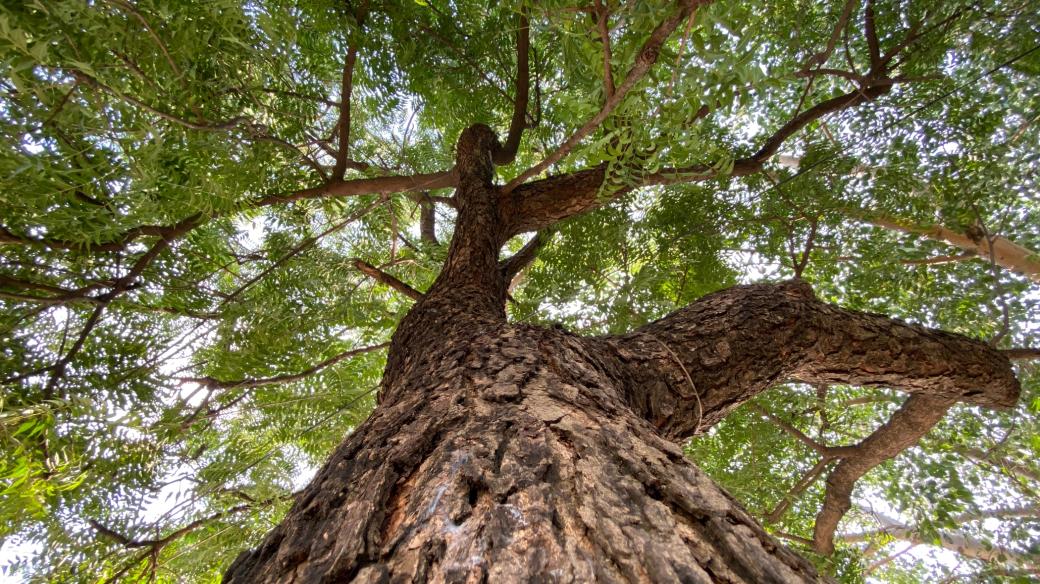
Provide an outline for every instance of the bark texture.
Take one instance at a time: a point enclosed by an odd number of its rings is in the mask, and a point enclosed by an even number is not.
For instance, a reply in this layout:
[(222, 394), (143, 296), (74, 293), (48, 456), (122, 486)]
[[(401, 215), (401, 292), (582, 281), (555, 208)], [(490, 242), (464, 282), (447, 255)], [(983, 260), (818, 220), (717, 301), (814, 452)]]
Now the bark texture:
[[(492, 183), (492, 153), (502, 149), (490, 129), (477, 124), (459, 137), (455, 174), (459, 215), (444, 269), (430, 289), (420, 297), (393, 337), (376, 410), (340, 447), (258, 549), (241, 554), (226, 573), (225, 582), (818, 582), (820, 578), (808, 563), (776, 542), (727, 494), (685, 457), (676, 441), (702, 432), (746, 400), (784, 378), (892, 385), (939, 399), (1005, 406), (1014, 403), (1018, 387), (1005, 357), (977, 342), (867, 314), (846, 311), (818, 302), (804, 283), (747, 286), (716, 293), (664, 319), (621, 337), (584, 338), (564, 331), (507, 323), (504, 311), (510, 261), (500, 263), (497, 252), (523, 220), (511, 215), (500, 188)], [(542, 215), (528, 224), (549, 221)]]
[[(471, 582), (718, 582), (815, 582), (812, 568), (771, 539), (742, 508), (683, 456), (681, 449), (632, 412), (620, 390), (618, 361), (592, 353), (585, 339), (552, 330), (494, 323), (461, 327), (446, 339), (439, 329), (426, 329), (425, 342), (443, 347), (436, 358), (388, 389), (375, 414), (343, 445), (260, 549), (239, 559), (228, 573), (229, 582)], [(444, 312), (445, 325), (464, 316)]]

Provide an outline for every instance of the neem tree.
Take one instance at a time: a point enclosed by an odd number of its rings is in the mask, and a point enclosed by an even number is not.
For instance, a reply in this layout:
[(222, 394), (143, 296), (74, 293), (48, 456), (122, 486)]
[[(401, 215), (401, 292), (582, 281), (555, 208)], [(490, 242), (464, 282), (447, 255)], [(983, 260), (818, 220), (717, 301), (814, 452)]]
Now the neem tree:
[[(1036, 568), (1040, 444), (1033, 359), (1040, 274), (1037, 169), (1040, 56), (1037, 11), (1027, 2), (609, 2), (578, 3), (72, 0), (5, 4), (1, 9), (0, 301), (3, 305), (0, 537), (25, 547), (13, 567), (40, 580), (289, 582), (488, 581), (816, 582), (825, 572), (853, 582), (866, 572), (896, 580), (952, 575), (1026, 579)], [(914, 567), (894, 557), (914, 543), (953, 550), (944, 563)]]

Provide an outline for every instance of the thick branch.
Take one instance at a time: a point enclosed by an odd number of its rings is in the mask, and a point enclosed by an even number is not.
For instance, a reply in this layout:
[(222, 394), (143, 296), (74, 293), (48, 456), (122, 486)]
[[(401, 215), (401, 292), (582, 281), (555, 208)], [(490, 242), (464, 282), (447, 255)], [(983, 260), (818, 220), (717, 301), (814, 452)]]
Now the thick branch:
[[(610, 200), (601, 196), (600, 188), (606, 175), (606, 166), (602, 165), (594, 168), (523, 184), (501, 198), (502, 215), (507, 222), (507, 236), (547, 227), (565, 218), (594, 210)], [(749, 156), (735, 161), (728, 176), (743, 176), (761, 172), (764, 163), (778, 152), (783, 143), (809, 124), (827, 115), (866, 103), (891, 90), (890, 84), (850, 92), (822, 102), (791, 119), (766, 140), (757, 152)], [(664, 169), (658, 172), (646, 174), (639, 186), (662, 185), (697, 182), (718, 178), (721, 174), (711, 166), (705, 164), (680, 168)], [(616, 198), (632, 189), (626, 188), (613, 193)]]
[(434, 202), (430, 198), (428, 193), (423, 193), (422, 197), (419, 201), (420, 211), (420, 238), (423, 243), (437, 245), (439, 242), (436, 235), (436, 210)]
[(776, 154), (785, 141), (810, 123), (829, 114), (873, 100), (891, 91), (891, 85), (881, 84), (853, 91), (822, 102), (796, 116), (785, 124), (765, 142), (761, 149), (749, 158), (754, 161), (764, 162)]
[(828, 476), (823, 506), (817, 516), (814, 528), (814, 547), (820, 554), (830, 554), (834, 548), (833, 539), (839, 521), (851, 507), (851, 494), (856, 481), (875, 467), (917, 443), (933, 426), (941, 420), (953, 402), (947, 398), (916, 394), (909, 397), (900, 409), (896, 411), (888, 421), (855, 447), (855, 453), (842, 460)]
[(1040, 360), (1040, 347), (1024, 347), (1022, 348), (1017, 348), (1005, 349), (1001, 351), (1009, 360), (1015, 361)]
[(505, 283), (499, 271), (498, 257), (501, 246), (505, 243), (499, 218), (499, 191), (493, 183), (494, 170), (491, 153), (500, 148), (496, 134), (485, 124), (474, 124), (462, 132), (457, 142), (455, 172), (458, 184), (456, 194), (459, 209), (454, 233), (443, 268), (428, 292), (429, 298), (437, 297), (439, 302), (451, 302), (464, 307), (472, 314), (483, 313), (497, 319), (504, 318)]
[(522, 9), (519, 15), (519, 26), (517, 34), (517, 64), (516, 93), (513, 114), (506, 139), (503, 145), (492, 153), (495, 165), (507, 165), (513, 162), (517, 153), (526, 123), (530, 81), (529, 62), (530, 43), (529, 38), (529, 24), (526, 9)]
[[(786, 378), (810, 383), (835, 383), (898, 388), (911, 393), (992, 407), (1010, 407), (1017, 402), (1020, 387), (1005, 356), (981, 341), (905, 323), (883, 316), (847, 310), (818, 301), (805, 283), (789, 282), (785, 284), (742, 286), (714, 293), (681, 310), (629, 334), (604, 340), (626, 365), (630, 404), (669, 437), (680, 439), (716, 424), (737, 406)], [(695, 390), (661, 343), (672, 349), (689, 375)]]
[(615, 87), (613, 78), (611, 61), (612, 57), (609, 24), (608, 20), (610, 13), (609, 8), (600, 0), (596, 0), (595, 5), (595, 14), (597, 22), (597, 27), (603, 48), (603, 67), (604, 89), (605, 95), (609, 98), (613, 96), (615, 92)]
[(539, 250), (551, 240), (555, 232), (550, 230), (539, 232), (516, 253), (507, 259), (500, 262), (500, 268), (504, 279), (508, 282), (533, 262), (537, 257)]
[(682, 439), (698, 433), (721, 420), (730, 410), (781, 380), (792, 379), (812, 384), (840, 383), (853, 385), (894, 387), (912, 393), (900, 410), (885, 424), (856, 446), (833, 447), (820, 444), (774, 415), (765, 414), (793, 436), (828, 459), (842, 459), (828, 478), (824, 505), (817, 518), (813, 544), (820, 554), (833, 552), (833, 534), (841, 518), (850, 507), (852, 487), (863, 474), (917, 442), (956, 401), (992, 407), (1011, 407), (1017, 400), (1020, 389), (1007, 357), (983, 342), (906, 323), (883, 316), (847, 310), (818, 301), (807, 284), (798, 280), (777, 285), (742, 286), (714, 293), (681, 310), (629, 334), (603, 340), (623, 364), (626, 396), (631, 406), (669, 438)]
[(864, 20), (864, 35), (866, 39), (871, 63), (871, 68), (872, 72), (882, 67), (881, 56), (875, 21), (874, 4), (873, 0), (866, 0)]

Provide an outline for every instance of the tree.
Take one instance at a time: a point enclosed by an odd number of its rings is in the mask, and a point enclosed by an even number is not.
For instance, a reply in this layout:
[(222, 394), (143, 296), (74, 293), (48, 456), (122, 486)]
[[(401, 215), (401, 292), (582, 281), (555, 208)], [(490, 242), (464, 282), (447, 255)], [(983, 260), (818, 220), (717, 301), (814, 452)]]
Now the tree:
[(1036, 574), (1038, 475), (1036, 356), (1037, 267), (1038, 21), (1028, 3), (711, 3), (356, 3), (328, 0), (105, 2), (28, 3), (0, 8), (3, 73), (2, 321), (3, 539), (30, 545), (13, 568), (42, 580), (357, 581), (817, 581), (821, 572), (854, 582), (868, 572), (896, 581), (923, 576), (891, 553), (893, 539), (953, 549), (966, 564), (930, 566), (929, 578), (970, 574), (999, 581)]

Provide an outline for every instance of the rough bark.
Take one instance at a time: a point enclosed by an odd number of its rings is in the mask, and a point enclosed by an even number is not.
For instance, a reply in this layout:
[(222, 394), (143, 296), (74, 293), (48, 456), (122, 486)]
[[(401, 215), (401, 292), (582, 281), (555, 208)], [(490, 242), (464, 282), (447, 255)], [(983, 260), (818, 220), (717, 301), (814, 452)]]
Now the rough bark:
[(740, 286), (714, 293), (675, 313), (626, 335), (601, 339), (605, 350), (614, 351), (629, 369), (628, 400), (665, 435), (677, 440), (688, 437), (721, 421), (736, 406), (778, 382), (789, 379), (812, 383), (842, 383), (864, 386), (894, 387), (910, 392), (991, 407), (1009, 407), (1015, 405), (1020, 390), (1007, 358), (996, 349), (962, 336), (906, 323), (884, 316), (847, 310), (818, 301), (806, 283), (795, 280), (778, 285)]
[(632, 412), (620, 391), (618, 363), (593, 353), (583, 339), (557, 331), (498, 323), (477, 324), (458, 311), (447, 311), (430, 318), (421, 342), (442, 347), (387, 389), (374, 415), (341, 447), (261, 548), (240, 558), (229, 571), (228, 582), (436, 581), (451, 582), (605, 581), (702, 582), (815, 582), (811, 568), (768, 536), (742, 508), (683, 456), (681, 449)]
[(394, 334), (375, 412), (335, 452), (280, 524), (255, 551), (242, 553), (225, 574), (225, 582), (819, 582), (813, 567), (772, 539), (736, 502), (684, 456), (675, 440), (701, 432), (742, 402), (783, 378), (895, 385), (914, 392), (993, 405), (1009, 405), (1018, 394), (1005, 357), (977, 342), (819, 303), (804, 285), (748, 286), (719, 293), (624, 337), (585, 338), (562, 331), (506, 322), (504, 310), (507, 277), (497, 255), (515, 224), (493, 179), (491, 154), (501, 148), (490, 129), (480, 125), (467, 129), (459, 139), (455, 175), (459, 213), (446, 264), (432, 287), (416, 303)]

